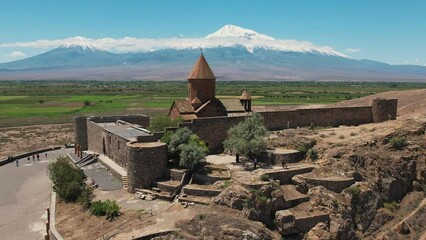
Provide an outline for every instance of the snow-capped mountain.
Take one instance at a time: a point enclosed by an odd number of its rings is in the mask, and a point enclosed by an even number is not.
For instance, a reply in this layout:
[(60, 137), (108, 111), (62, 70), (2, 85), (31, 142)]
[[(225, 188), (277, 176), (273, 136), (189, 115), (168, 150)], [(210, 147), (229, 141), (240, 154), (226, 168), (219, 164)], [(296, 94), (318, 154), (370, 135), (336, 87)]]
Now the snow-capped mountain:
[(110, 38), (94, 39), (89, 39), (82, 37), (76, 37), (46, 42), (56, 48), (50, 51), (26, 59), (0, 64), (0, 79), (97, 79), (101, 80), (158, 79), (185, 79), (199, 55), (201, 46), (205, 56), (218, 79), (257, 80), (340, 80), (363, 81), (426, 81), (426, 67), (416, 66), (393, 65), (367, 60), (355, 60), (329, 47), (319, 46), (305, 41), (277, 39), (251, 30), (231, 25), (227, 25), (203, 38), (144, 39), (130, 38), (114, 39)]
[(226, 25), (214, 33), (213, 33), (206, 36), (207, 39), (222, 38), (240, 38), (248, 40), (256, 39), (265, 40), (275, 40), (274, 38), (263, 34), (261, 34), (249, 29), (245, 29), (234, 25)]
[(92, 42), (89, 39), (79, 36), (72, 38), (72, 41), (65, 42), (65, 43), (58, 47), (61, 48), (70, 48), (74, 49), (81, 48), (81, 50), (86, 51), (92, 51), (90, 52), (100, 51), (100, 49), (94, 46)]

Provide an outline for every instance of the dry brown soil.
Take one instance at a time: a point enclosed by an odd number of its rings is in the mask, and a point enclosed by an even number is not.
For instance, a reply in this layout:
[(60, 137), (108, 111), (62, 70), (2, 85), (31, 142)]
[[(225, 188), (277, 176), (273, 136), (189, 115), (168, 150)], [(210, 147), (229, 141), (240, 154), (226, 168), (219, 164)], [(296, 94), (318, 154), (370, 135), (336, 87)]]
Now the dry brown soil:
[(7, 158), (7, 156), (11, 156), (35, 150), (61, 145), (72, 142), (74, 138), (73, 124), (50, 124), (48, 125), (38, 125), (14, 127), (8, 127), (0, 128), (0, 160)]

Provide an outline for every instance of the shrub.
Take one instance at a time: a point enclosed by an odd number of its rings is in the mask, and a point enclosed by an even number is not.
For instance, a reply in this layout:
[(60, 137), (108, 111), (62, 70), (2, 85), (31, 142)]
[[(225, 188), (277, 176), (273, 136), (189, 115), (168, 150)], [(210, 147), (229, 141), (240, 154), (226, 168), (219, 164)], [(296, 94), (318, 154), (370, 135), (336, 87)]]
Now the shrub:
[(354, 132), (352, 132), (351, 131), (350, 136), (356, 136), (358, 134)]
[(81, 192), (80, 196), (78, 197), (77, 202), (81, 204), (84, 211), (85, 210), (90, 209), (91, 203), (94, 197), (93, 188), (91, 187), (86, 186)]
[(91, 104), (92, 103), (88, 100), (86, 100), (83, 102), (84, 106), (90, 106)]
[(44, 100), (41, 99), (37, 101), (40, 103), (41, 104), (45, 103), (44, 102)]
[(190, 138), (193, 133), (192, 132), (189, 128), (185, 127), (183, 128), (179, 128), (176, 132), (171, 135), (167, 145), (168, 149), (169, 156), (173, 158), (179, 158), (180, 156), (181, 148), (180, 150), (180, 145), (186, 145), (189, 141)]
[(321, 138), (325, 138), (327, 136), (325, 134), (321, 134), (319, 135)]
[(105, 201), (100, 201), (100, 200), (92, 203), (90, 207), (90, 211), (92, 215), (97, 216), (106, 216), (107, 220), (112, 220), (120, 215), (120, 208), (117, 203), (116, 201), (107, 200)]
[(55, 162), (51, 162), (48, 166), (48, 173), (49, 177), (53, 183), (53, 189), (60, 197), (66, 201), (71, 201), (73, 202), (77, 200), (85, 186), (84, 180), (86, 179), (84, 172), (80, 169), (76, 168), (63, 157), (58, 157)]
[(345, 139), (345, 136), (341, 135), (337, 138), (341, 139)]
[(99, 200), (100, 201), (95, 201), (91, 203), (90, 210), (91, 214), (95, 216), (105, 216), (106, 214), (106, 208), (105, 203)]
[(392, 137), (389, 141), (389, 142), (394, 149), (399, 150), (406, 146), (407, 144), (407, 142), (405, 138), (401, 137)]
[(304, 145), (301, 145), (296, 149), (300, 152), (304, 154), (302, 155), (306, 155), (306, 154), (308, 150)]
[(269, 181), (270, 178), (269, 177), (267, 174), (262, 174), (260, 177), (261, 180), (267, 182), (265, 181)]
[(385, 208), (392, 212), (396, 211), (398, 208), (398, 204), (394, 201), (392, 202), (384, 202), (384, 208)]
[(307, 152), (308, 157), (312, 159), (312, 160), (316, 160), (318, 158), (318, 154), (316, 150), (314, 149), (309, 149), (308, 154)]
[(220, 187), (221, 188), (226, 188), (230, 186), (232, 182), (230, 181), (232, 180), (225, 180)]

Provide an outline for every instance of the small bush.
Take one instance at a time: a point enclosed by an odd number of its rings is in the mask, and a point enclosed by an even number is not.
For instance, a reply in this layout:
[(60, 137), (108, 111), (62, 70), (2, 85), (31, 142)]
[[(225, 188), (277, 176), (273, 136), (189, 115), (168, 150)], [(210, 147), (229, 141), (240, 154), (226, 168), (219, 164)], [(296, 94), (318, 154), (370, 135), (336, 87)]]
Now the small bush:
[(321, 134), (319, 135), (321, 138), (325, 138), (327, 136), (325, 134)]
[(44, 102), (44, 100), (41, 99), (37, 101), (40, 103), (41, 104), (45, 103)]
[(100, 201), (100, 200), (92, 203), (90, 207), (90, 211), (92, 215), (97, 216), (106, 216), (107, 220), (112, 220), (120, 215), (120, 208), (117, 203), (116, 201), (107, 200), (105, 201)]
[(266, 182), (270, 180), (269, 175), (265, 174), (262, 174), (260, 177), (261, 180)]
[(391, 143), (392, 148), (397, 149), (395, 150), (400, 150), (407, 145), (407, 142), (405, 138), (401, 137), (392, 137), (389, 141), (390, 145)]
[(105, 203), (99, 200), (100, 201), (95, 201), (91, 203), (90, 210), (91, 214), (95, 216), (105, 216), (106, 214), (106, 208)]
[(357, 133), (353, 132), (352, 133), (351, 131), (350, 136), (354, 136), (359, 135)]
[(86, 100), (83, 102), (84, 106), (90, 106), (91, 104), (92, 103), (88, 100)]
[(223, 189), (229, 187), (230, 186), (232, 182), (229, 180), (225, 180), (220, 187), (221, 188)]
[(392, 202), (384, 202), (384, 208), (385, 208), (392, 212), (396, 211), (398, 208), (398, 204), (394, 201)]
[(85, 187), (81, 192), (80, 196), (78, 197), (77, 202), (81, 204), (84, 211), (90, 208), (92, 200), (93, 200), (94, 196), (93, 190), (95, 190), (91, 187)]
[(314, 160), (318, 159), (318, 154), (316, 150), (314, 149), (310, 149), (307, 154), (309, 158), (312, 158), (310, 159)]
[(297, 150), (305, 155), (306, 154), (308, 150), (304, 145), (300, 145), (297, 149)]
[(336, 133), (334, 131), (329, 134), (331, 135), (336, 135)]
[(341, 139), (345, 139), (345, 136), (341, 135), (337, 138)]

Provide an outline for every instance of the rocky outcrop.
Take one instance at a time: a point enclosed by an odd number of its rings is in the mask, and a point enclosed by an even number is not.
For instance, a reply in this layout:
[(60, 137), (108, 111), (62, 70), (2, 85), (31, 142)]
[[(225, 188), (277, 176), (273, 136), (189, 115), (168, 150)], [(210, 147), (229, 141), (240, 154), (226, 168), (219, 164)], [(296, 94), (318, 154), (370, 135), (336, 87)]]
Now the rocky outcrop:
[(182, 230), (179, 233), (181, 238), (177, 239), (221, 239), (244, 240), (271, 240), (280, 238), (276, 234), (260, 224), (230, 215), (206, 214), (200, 214), (188, 221), (183, 221), (175, 225)]
[(246, 202), (250, 197), (250, 191), (240, 185), (236, 184), (234, 184), (229, 187), (223, 190), (218, 196), (214, 198), (213, 202), (220, 205), (226, 206), (230, 208), (239, 210), (243, 210), (244, 207)]

